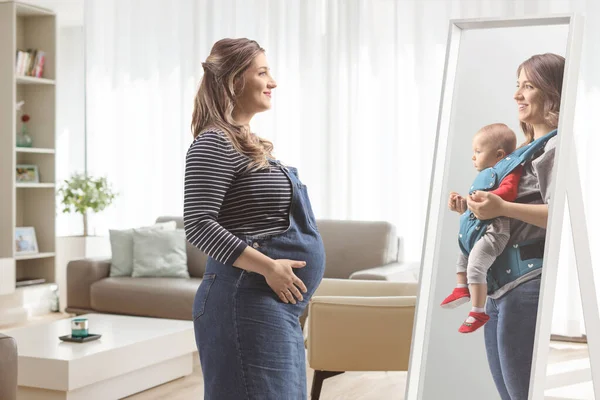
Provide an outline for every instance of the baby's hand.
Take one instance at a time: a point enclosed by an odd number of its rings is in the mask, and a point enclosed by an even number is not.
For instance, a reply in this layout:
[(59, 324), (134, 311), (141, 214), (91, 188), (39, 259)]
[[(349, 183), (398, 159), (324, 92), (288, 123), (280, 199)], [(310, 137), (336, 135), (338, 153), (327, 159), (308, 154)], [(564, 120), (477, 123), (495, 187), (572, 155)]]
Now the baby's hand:
[(449, 197), (448, 206), (451, 211), (454, 211), (460, 214), (462, 214), (466, 211), (467, 207), (467, 203), (465, 198), (464, 198), (459, 194), (455, 192), (451, 192)]
[(459, 194), (455, 192), (451, 192), (449, 196), (448, 204), (448, 208), (452, 211), (456, 211), (455, 209), (456, 203), (456, 199), (459, 195)]

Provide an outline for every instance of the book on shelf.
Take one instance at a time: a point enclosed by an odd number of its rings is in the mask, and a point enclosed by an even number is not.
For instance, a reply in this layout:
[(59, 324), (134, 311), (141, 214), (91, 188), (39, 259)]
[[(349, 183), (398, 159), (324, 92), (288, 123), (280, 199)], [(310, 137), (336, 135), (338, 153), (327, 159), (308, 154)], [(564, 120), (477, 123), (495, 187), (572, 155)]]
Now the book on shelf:
[(35, 49), (30, 49), (26, 50), (17, 50), (15, 71), (17, 76), (27, 76), (41, 78), (42, 76), (46, 57), (45, 52)]

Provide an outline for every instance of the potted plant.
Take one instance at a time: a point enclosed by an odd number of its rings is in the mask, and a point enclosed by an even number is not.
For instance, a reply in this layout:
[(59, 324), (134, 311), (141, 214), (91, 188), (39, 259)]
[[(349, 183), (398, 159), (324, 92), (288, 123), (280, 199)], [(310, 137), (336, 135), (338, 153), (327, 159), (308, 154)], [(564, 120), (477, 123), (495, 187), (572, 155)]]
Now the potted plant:
[(116, 192), (113, 192), (105, 177), (95, 178), (84, 174), (74, 173), (68, 181), (67, 179), (57, 192), (61, 199), (64, 213), (76, 212), (82, 215), (83, 221), (83, 236), (88, 236), (88, 222), (87, 218), (89, 210), (95, 213), (102, 211), (106, 208), (111, 205), (116, 196)]

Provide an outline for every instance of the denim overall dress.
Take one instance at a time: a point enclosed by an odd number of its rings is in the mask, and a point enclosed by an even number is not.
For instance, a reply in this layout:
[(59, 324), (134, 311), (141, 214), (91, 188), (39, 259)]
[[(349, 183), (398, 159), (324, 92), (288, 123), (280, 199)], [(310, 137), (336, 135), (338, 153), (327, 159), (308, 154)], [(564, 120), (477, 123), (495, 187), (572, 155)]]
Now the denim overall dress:
[(281, 234), (254, 236), (238, 236), (258, 251), (273, 259), (285, 259), (305, 261), (305, 266), (294, 270), (295, 274), (302, 280), (308, 290), (297, 304), (285, 304), (268, 285), (263, 275), (248, 271), (208, 258), (205, 275), (195, 297), (193, 311), (195, 335), (203, 372), (205, 400), (303, 400), (307, 399), (305, 355), (304, 341), (299, 319), (323, 277), (325, 266), (325, 252), (308, 196), (306, 186), (301, 183), (295, 168), (283, 166), (277, 161), (270, 161), (273, 168), (281, 168), (292, 185), (292, 196), (288, 229)]

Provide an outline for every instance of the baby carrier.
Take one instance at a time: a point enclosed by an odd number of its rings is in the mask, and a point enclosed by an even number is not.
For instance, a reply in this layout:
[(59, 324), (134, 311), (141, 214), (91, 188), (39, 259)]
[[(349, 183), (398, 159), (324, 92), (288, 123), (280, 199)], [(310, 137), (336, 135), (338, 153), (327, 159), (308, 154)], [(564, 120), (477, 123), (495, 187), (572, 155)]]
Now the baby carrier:
[[(544, 247), (544, 240), (537, 239), (506, 247), (488, 271), (487, 278), (489, 295), (501, 287), (542, 266)], [(488, 191), (495, 190), (506, 176), (511, 173), (514, 169), (528, 161), (546, 145), (547, 141), (557, 134), (557, 129), (518, 149), (500, 161), (493, 167), (483, 170), (479, 173), (470, 189), (469, 195), (476, 191)], [(467, 257), (476, 242), (484, 235), (491, 220), (480, 221), (468, 209), (460, 217), (459, 244), (461, 250)]]

